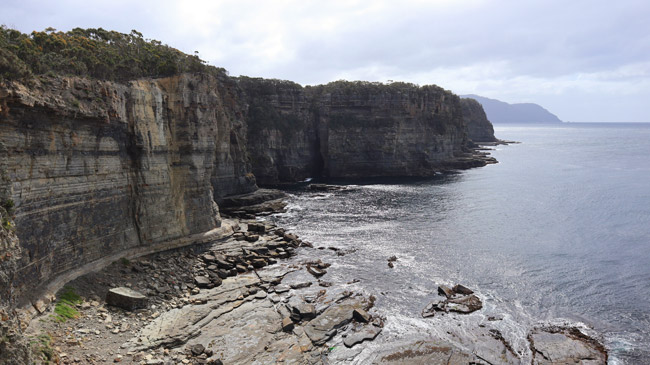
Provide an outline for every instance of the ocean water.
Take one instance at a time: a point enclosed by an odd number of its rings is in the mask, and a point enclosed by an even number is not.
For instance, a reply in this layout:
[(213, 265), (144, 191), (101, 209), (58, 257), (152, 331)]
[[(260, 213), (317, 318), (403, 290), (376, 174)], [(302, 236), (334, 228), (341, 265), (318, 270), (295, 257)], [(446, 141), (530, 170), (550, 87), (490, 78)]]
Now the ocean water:
[[(334, 259), (332, 250), (317, 250), (325, 260), (336, 263), (324, 279), (332, 281), (359, 280), (357, 286), (378, 296), (377, 308), (385, 308), (388, 324), (385, 332), (404, 335), (433, 331), (431, 322), (420, 318), (420, 312), (430, 299), (438, 283), (461, 283), (476, 290), (484, 300), (483, 314), (502, 316), (501, 330), (517, 351), (525, 351), (525, 332), (533, 326), (548, 323), (565, 323), (592, 328), (609, 350), (611, 364), (650, 363), (650, 157), (650, 124), (567, 124), (559, 126), (509, 126), (496, 128), (497, 137), (522, 143), (496, 147), (492, 153), (501, 163), (426, 179), (337, 182), (347, 186), (349, 190), (323, 193), (299, 189), (291, 191), (288, 212), (270, 218), (319, 246), (334, 246), (350, 253)], [(388, 268), (386, 259), (394, 254), (398, 257), (395, 269)]]

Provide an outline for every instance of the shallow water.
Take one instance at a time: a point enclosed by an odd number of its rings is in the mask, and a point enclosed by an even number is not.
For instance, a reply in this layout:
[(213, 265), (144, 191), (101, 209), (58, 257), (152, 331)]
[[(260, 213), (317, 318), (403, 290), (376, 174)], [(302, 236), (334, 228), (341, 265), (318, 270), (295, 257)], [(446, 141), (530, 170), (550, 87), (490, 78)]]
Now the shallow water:
[[(502, 332), (517, 347), (525, 346), (526, 329), (538, 323), (562, 321), (587, 324), (601, 334), (610, 352), (610, 363), (650, 363), (650, 162), (650, 124), (570, 124), (560, 126), (523, 127), (513, 126), (495, 128), (497, 137), (523, 143), (497, 147), (492, 153), (501, 163), (429, 179), (356, 181), (347, 191), (320, 193), (299, 189), (291, 192), (289, 211), (271, 218), (319, 246), (333, 246), (356, 251), (336, 259), (335, 269), (325, 279), (330, 281), (360, 279), (359, 285), (369, 292), (378, 294), (378, 305), (389, 309), (388, 333), (433, 331), (431, 322), (420, 318), (420, 312), (430, 299), (438, 283), (461, 283), (477, 290), (485, 300), (484, 314), (503, 315)], [(394, 254), (399, 258), (394, 269), (388, 268), (386, 259)], [(322, 250), (323, 255), (333, 254), (328, 250)]]

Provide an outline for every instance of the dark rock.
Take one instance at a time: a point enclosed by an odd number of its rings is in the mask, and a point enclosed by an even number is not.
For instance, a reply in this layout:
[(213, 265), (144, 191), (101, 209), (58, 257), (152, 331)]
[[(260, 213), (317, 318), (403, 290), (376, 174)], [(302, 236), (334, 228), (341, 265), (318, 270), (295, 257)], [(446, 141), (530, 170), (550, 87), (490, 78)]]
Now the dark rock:
[(251, 261), (251, 265), (255, 268), (261, 268), (267, 265), (267, 261), (265, 259), (261, 258), (257, 258), (252, 260)]
[(129, 288), (123, 287), (119, 287), (117, 288), (113, 288), (108, 291), (106, 298), (106, 304), (122, 308), (128, 310), (132, 310), (140, 308), (146, 308), (148, 300), (146, 296), (136, 291)]
[(212, 282), (211, 281), (209, 277), (205, 276), (196, 276), (194, 279), (194, 281), (199, 288), (205, 288), (211, 285)]
[(448, 298), (449, 298), (453, 297), (455, 293), (454, 292), (452, 289), (444, 285), (439, 285), (438, 289), (438, 293), (441, 295), (443, 295)]
[(453, 291), (456, 293), (464, 295), (470, 295), (474, 293), (472, 290), (460, 284), (458, 284), (453, 287)]
[(392, 261), (389, 261), (388, 263), (388, 267), (390, 268), (394, 268), (394, 265)]
[(246, 241), (250, 242), (254, 242), (258, 241), (260, 236), (256, 234), (253, 234), (245, 237)]
[(465, 296), (460, 298), (449, 299), (445, 308), (449, 311), (457, 312), (462, 313), (469, 313), (473, 312), (482, 308), (482, 303), (477, 296), (472, 294), (472, 295)]
[(371, 317), (366, 311), (360, 308), (356, 308), (353, 312), (353, 319), (359, 322), (366, 323), (370, 321)]
[(201, 344), (196, 344), (192, 346), (191, 347), (191, 352), (194, 356), (198, 356), (204, 353), (205, 347)]
[(234, 266), (234, 265), (224, 260), (220, 259), (216, 259), (215, 261), (219, 268), (225, 269), (228, 270), (232, 269)]
[(254, 232), (265, 233), (266, 231), (266, 227), (264, 224), (258, 223), (248, 223), (248, 231), (250, 232)]
[(306, 268), (308, 272), (317, 278), (318, 278), (326, 274), (327, 272), (328, 271), (318, 268), (320, 267), (308, 265), (307, 266)]
[(222, 269), (217, 269), (215, 272), (221, 279), (225, 279), (230, 276), (228, 271)]
[(282, 321), (282, 330), (286, 332), (290, 332), (293, 331), (295, 325), (294, 324), (293, 320), (289, 317), (285, 317)]
[(237, 272), (242, 273), (246, 272), (247, 270), (247, 268), (245, 266), (241, 265), (236, 265), (236, 268)]
[(269, 254), (269, 249), (266, 247), (254, 247), (256, 248), (252, 248), (249, 250), (259, 255), (263, 255), (264, 256)]
[(397, 257), (393, 255), (394, 256), (392, 256), (387, 259), (390, 263), (391, 262), (397, 261)]

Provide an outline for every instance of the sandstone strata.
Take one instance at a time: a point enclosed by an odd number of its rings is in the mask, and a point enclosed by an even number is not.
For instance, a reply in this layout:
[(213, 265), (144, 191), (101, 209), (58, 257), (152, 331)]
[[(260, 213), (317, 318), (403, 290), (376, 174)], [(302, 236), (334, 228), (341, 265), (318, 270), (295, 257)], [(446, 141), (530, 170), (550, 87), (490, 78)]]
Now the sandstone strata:
[(463, 168), (485, 165), (486, 160), (471, 154), (467, 148), (468, 136), (460, 99), (450, 92), (436, 86), (419, 86), (403, 83), (383, 84), (377, 83), (340, 81), (313, 87), (304, 87), (288, 81), (257, 79), (242, 77), (237, 80), (247, 94), (250, 102), (248, 125), (249, 150), (253, 171), (259, 182), (270, 183), (294, 181), (315, 177), (430, 176), (444, 169)]
[(143, 79), (124, 84), (78, 78), (42, 78), (27, 85), (13, 82), (0, 89), (0, 102), (3, 106), (1, 139), (7, 150), (7, 173), (12, 185), (12, 197), (16, 206), (16, 223), (24, 258), (18, 265), (14, 290), (19, 293), (38, 293), (37, 287), (64, 273), (117, 254), (150, 251), (179, 244), (185, 238), (208, 233), (221, 226), (215, 197), (253, 191), (256, 187), (246, 160), (244, 110), (240, 103), (239, 88), (226, 76), (219, 78), (204, 74), (186, 74), (162, 79)]

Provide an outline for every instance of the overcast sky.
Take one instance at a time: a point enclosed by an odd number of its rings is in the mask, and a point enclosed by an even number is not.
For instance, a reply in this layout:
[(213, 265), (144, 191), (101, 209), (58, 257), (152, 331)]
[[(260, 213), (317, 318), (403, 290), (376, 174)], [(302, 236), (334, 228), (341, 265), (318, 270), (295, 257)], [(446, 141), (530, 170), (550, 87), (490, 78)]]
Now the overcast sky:
[(176, 1), (161, 0), (57, 1), (1, 0), (0, 23), (27, 33), (51, 27), (64, 31), (77, 27), (115, 30), (127, 33), (136, 28), (147, 38), (155, 39), (188, 53), (199, 52), (199, 56), (213, 65), (226, 68), (231, 74), (287, 79), (306, 85), (324, 83), (340, 79), (378, 81), (407, 81), (422, 85), (435, 84), (459, 94), (473, 93), (508, 102), (536, 102), (566, 121), (581, 122), (650, 122), (650, 0), (545, 0), (541, 1), (423, 0), (311, 1), (307, 0), (261, 1), (236, 0)]

